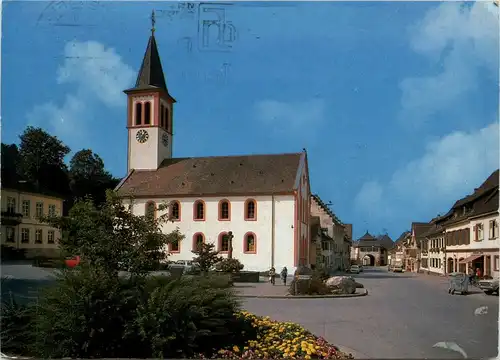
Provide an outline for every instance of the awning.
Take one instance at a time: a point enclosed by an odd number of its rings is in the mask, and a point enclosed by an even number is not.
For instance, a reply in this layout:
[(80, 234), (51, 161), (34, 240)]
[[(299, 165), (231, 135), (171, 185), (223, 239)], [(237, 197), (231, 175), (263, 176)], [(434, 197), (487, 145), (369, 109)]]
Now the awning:
[(474, 254), (476, 255), (472, 255), (458, 262), (461, 263), (466, 263), (471, 262), (483, 256), (484, 255), (480, 255)]

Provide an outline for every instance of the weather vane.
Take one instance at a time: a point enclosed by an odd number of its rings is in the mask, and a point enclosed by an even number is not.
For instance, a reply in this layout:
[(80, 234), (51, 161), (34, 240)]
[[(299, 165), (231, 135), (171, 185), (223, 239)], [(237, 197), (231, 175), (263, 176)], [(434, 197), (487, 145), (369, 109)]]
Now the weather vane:
[(155, 17), (155, 12), (153, 8), (151, 16), (151, 22), (152, 26), (151, 31), (154, 36), (155, 28), (155, 24), (156, 22)]

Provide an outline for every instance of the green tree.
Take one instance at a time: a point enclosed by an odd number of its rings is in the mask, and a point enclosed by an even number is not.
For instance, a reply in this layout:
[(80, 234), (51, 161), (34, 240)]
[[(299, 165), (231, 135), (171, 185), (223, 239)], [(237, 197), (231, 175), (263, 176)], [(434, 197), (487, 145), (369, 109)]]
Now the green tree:
[(232, 258), (224, 258), (223, 260), (218, 263), (217, 263), (216, 267), (219, 271), (227, 273), (237, 273), (241, 271), (244, 267), (244, 266), (238, 259)]
[(210, 243), (202, 243), (196, 250), (192, 251), (197, 256), (193, 258), (193, 261), (199, 268), (203, 273), (207, 274), (215, 265), (223, 260), (223, 256), (219, 256), (219, 252), (215, 250), (215, 245)]
[(28, 126), (20, 137), (19, 154), (19, 174), (24, 180), (37, 185), (40, 189), (52, 191), (67, 195), (69, 190), (68, 185), (67, 168), (63, 158), (70, 153), (70, 148), (56, 137), (49, 134), (42, 129)]
[(13, 144), (7, 144), (1, 143), (1, 171), (2, 185), (5, 187), (11, 186), (15, 186), (18, 182), (20, 180), (18, 172), (19, 164), (19, 151), (17, 145)]
[(90, 196), (96, 204), (100, 204), (105, 201), (106, 190), (115, 188), (120, 180), (114, 178), (109, 172), (105, 170), (104, 162), (99, 155), (95, 154), (89, 149), (83, 149), (74, 154), (70, 162), (69, 170), (70, 188), (72, 193), (75, 198), (82, 198), (86, 196)]
[[(54, 287), (45, 291), (40, 301), (31, 327), (35, 337), (30, 355), (45, 358), (119, 358), (123, 357), (144, 358), (158, 357), (171, 358), (181, 358), (200, 353), (212, 356), (214, 348), (240, 346), (253, 330), (249, 323), (237, 319), (235, 312), (239, 310), (239, 303), (227, 284), (211, 277), (187, 278), (175, 280), (167, 277), (149, 277), (149, 271), (153, 265), (167, 257), (164, 251), (168, 243), (183, 240), (178, 230), (166, 235), (161, 232), (162, 225), (169, 220), (166, 215), (155, 217), (133, 215), (120, 201), (112, 191), (108, 191), (106, 202), (97, 208), (89, 198), (77, 201), (67, 217), (44, 218), (46, 222), (59, 227), (65, 232), (60, 245), (67, 252), (81, 255), (82, 263), (75, 268), (63, 270)], [(119, 276), (120, 261), (125, 263), (131, 276)], [(19, 339), (24, 333), (20, 330), (19, 336), (8, 334), (12, 340)]]
[[(42, 219), (48, 223), (61, 229), (63, 234), (59, 241), (60, 247), (65, 255), (80, 255), (83, 262), (88, 262), (93, 266), (105, 269), (110, 272), (115, 273), (120, 269), (126, 268), (133, 276), (140, 276), (145, 274), (167, 258), (165, 250), (168, 244), (175, 241), (181, 241), (184, 237), (178, 230), (167, 234), (163, 233), (161, 228), (163, 224), (169, 221), (168, 212), (155, 218), (134, 215), (122, 203), (113, 191), (108, 191), (105, 203), (97, 208), (90, 198), (78, 200), (70, 211), (69, 216), (62, 216)], [(165, 205), (159, 205), (157, 213), (165, 209)]]

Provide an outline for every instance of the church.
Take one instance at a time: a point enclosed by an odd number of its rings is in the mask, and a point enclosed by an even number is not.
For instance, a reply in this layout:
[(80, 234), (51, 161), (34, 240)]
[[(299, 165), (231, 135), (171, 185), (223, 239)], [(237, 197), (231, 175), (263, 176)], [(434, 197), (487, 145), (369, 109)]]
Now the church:
[(310, 236), (310, 184), (306, 152), (264, 155), (193, 157), (179, 158), (174, 156), (173, 149), (175, 117), (174, 108), (176, 101), (167, 88), (153, 27), (139, 73), (134, 87), (124, 91), (127, 96), (127, 123), (128, 135), (127, 158), (127, 175), (115, 189), (124, 203), (130, 206), (134, 214), (158, 216), (158, 205), (166, 203), (171, 221), (164, 225), (164, 232), (171, 232), (177, 228), (186, 238), (179, 243), (169, 244), (169, 260), (191, 260), (194, 255), (192, 251), (203, 242), (214, 243), (222, 255), (229, 252), (229, 231), (233, 233), (233, 257), (241, 261), (246, 271), (266, 271), (273, 265), (278, 271), (285, 265), (291, 273), (299, 265), (308, 265)]

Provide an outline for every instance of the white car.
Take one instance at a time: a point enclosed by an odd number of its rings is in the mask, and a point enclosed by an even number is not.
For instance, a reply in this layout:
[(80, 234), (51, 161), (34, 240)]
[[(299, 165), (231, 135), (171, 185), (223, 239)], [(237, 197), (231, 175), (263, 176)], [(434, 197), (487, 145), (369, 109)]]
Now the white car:
[(352, 273), (359, 274), (360, 272), (360, 267), (357, 265), (352, 265), (350, 269), (350, 273)]

